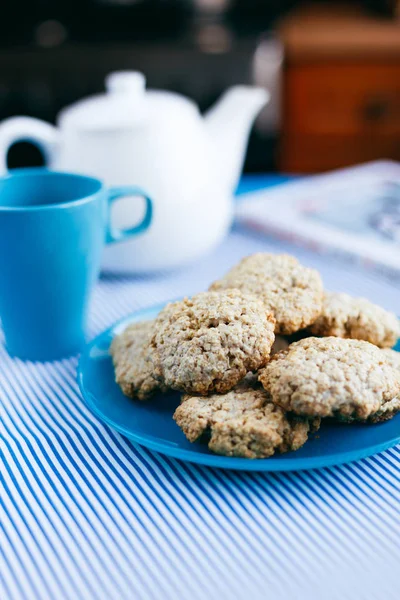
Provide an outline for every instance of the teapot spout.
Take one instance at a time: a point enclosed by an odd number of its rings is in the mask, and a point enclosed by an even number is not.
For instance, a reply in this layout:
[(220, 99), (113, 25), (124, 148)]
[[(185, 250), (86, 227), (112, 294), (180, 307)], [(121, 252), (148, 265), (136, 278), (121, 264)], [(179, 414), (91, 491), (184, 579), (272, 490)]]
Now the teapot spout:
[(235, 86), (227, 91), (216, 104), (208, 112), (205, 116), (205, 124), (209, 134), (218, 171), (218, 175), (222, 183), (230, 194), (234, 193), (240, 177), (243, 166), (249, 134), (254, 121), (261, 108), (269, 101), (269, 93), (263, 88), (248, 86)]

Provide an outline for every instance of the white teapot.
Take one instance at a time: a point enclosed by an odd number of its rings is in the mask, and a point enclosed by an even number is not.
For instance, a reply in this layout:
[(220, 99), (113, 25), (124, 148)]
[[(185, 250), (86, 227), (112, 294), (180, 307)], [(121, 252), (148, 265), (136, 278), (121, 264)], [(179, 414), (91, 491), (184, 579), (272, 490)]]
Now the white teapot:
[[(16, 141), (28, 140), (42, 148), (48, 168), (91, 175), (101, 179), (109, 186), (138, 185), (153, 199), (154, 212), (151, 227), (135, 239), (106, 247), (103, 262), (103, 270), (124, 273), (131, 272), (138, 273), (172, 268), (188, 263), (211, 249), (221, 241), (230, 226), (233, 212), (232, 197), (241, 173), (249, 132), (256, 115), (268, 99), (268, 94), (263, 88), (236, 86), (227, 91), (217, 104), (203, 118), (193, 102), (177, 94), (145, 89), (145, 77), (139, 72), (114, 72), (106, 78), (106, 94), (89, 97), (61, 111), (57, 119), (57, 128), (36, 119), (25, 117), (13, 117), (0, 124), (0, 174), (6, 171), (6, 158), (9, 147)], [(131, 227), (140, 217), (135, 206), (127, 198), (115, 204), (111, 218), (113, 225), (119, 228)]]

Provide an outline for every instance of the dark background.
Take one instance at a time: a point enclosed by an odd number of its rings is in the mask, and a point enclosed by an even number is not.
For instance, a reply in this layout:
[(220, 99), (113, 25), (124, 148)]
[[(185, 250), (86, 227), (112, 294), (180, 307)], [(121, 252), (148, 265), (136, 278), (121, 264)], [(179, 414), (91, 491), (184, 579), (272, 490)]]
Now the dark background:
[[(56, 2), (48, 0), (20, 0), (5, 3), (0, 26), (0, 120), (16, 114), (30, 115), (53, 123), (60, 108), (82, 97), (103, 90), (104, 75), (113, 70), (126, 69), (140, 70), (145, 73), (149, 87), (170, 89), (192, 97), (204, 111), (228, 86), (239, 83), (251, 83), (254, 55), (262, 40), (276, 39), (279, 22), (304, 3), (286, 0), (61, 0)], [(267, 128), (255, 127), (252, 134), (246, 164), (247, 171), (269, 171), (279, 169), (278, 155), (280, 123), (272, 121)], [(381, 19), (392, 19), (396, 9), (396, 1), (367, 0), (345, 4), (360, 7), (365, 13)], [(42, 160), (39, 151), (22, 142), (10, 150), (9, 166), (40, 164)]]

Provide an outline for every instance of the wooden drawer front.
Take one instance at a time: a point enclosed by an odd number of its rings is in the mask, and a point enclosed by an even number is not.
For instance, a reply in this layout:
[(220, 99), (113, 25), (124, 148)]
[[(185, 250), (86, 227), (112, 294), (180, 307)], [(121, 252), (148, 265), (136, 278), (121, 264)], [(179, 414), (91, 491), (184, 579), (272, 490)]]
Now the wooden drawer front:
[(328, 62), (324, 64), (301, 64), (288, 67), (285, 77), (283, 130), (288, 133), (305, 133), (360, 134), (365, 133), (400, 134), (400, 65), (396, 62), (385, 64), (338, 64)]
[(377, 159), (391, 159), (400, 161), (400, 136), (377, 134), (369, 136), (361, 135), (300, 135), (288, 134), (282, 136), (280, 149), (279, 166), (281, 171), (291, 173), (306, 173), (319, 172)]

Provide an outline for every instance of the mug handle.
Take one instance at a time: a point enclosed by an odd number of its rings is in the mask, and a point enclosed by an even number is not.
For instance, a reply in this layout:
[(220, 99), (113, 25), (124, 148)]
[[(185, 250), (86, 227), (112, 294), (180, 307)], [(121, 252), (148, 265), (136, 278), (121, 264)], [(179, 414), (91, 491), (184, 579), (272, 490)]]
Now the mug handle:
[(145, 215), (140, 223), (128, 229), (117, 229), (110, 226), (108, 227), (106, 239), (106, 243), (113, 243), (123, 241), (135, 236), (145, 231), (149, 228), (152, 221), (153, 213), (153, 203), (149, 196), (138, 186), (125, 186), (121, 187), (111, 188), (108, 192), (108, 203), (110, 208), (113, 203), (120, 198), (126, 196), (133, 196), (144, 199), (146, 207), (145, 208)]

